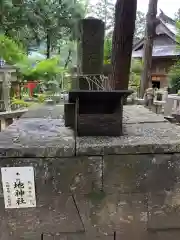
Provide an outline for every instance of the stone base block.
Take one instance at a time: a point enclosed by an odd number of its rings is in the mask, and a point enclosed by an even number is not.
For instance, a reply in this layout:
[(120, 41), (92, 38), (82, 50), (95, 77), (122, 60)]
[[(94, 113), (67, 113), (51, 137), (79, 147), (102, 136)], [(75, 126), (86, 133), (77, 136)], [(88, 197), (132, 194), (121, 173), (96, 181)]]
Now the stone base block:
[(122, 121), (121, 114), (119, 113), (114, 113), (110, 114), (79, 114), (77, 118), (77, 135), (80, 136), (118, 136), (122, 135)]

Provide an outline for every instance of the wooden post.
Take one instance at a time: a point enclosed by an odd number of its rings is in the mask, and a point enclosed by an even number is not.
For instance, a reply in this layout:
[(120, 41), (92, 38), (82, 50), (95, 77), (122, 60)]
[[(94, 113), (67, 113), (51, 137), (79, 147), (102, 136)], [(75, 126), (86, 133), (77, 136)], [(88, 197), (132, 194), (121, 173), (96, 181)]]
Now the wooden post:
[(115, 23), (113, 35), (112, 58), (112, 75), (111, 80), (112, 84), (111, 84), (113, 89), (114, 88), (117, 90), (124, 90), (128, 89), (129, 77), (131, 61), (132, 50), (135, 25), (136, 15), (137, 4), (137, 0), (117, 0), (115, 10)]
[(155, 32), (157, 20), (156, 16), (157, 14), (157, 8), (158, 0), (149, 0), (149, 4), (148, 11), (146, 18), (146, 28), (145, 35), (144, 44), (143, 61), (142, 59), (143, 65), (143, 69), (141, 81), (140, 97), (143, 98), (144, 96), (145, 90), (150, 87), (151, 87), (152, 83), (150, 82), (152, 81), (151, 76), (152, 56), (153, 45), (153, 41), (155, 36)]

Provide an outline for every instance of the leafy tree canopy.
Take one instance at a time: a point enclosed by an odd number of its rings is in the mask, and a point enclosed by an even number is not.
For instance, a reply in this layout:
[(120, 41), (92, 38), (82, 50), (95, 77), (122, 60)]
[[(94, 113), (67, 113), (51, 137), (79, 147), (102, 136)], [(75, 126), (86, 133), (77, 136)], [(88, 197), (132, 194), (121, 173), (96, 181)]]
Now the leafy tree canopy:
[(23, 48), (20, 44), (18, 44), (13, 40), (6, 36), (2, 34), (0, 34), (0, 57), (6, 61), (8, 63), (13, 65), (21, 61), (27, 61), (27, 56)]

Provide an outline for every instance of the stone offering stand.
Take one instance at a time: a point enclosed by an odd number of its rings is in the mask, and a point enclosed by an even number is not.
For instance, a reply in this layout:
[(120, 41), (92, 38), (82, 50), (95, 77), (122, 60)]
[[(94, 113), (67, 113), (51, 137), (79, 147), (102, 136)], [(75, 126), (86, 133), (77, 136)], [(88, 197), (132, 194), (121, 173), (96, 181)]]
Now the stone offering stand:
[(179, 200), (180, 180), (180, 127), (171, 124), (162, 117), (155, 114), (141, 106), (125, 106), (123, 114), (123, 137), (75, 137), (72, 130), (64, 126), (63, 113), (63, 107), (44, 106), (44, 108), (30, 110), (25, 116), (0, 133), (0, 167), (14, 167), (33, 166), (35, 175), (36, 200), (37, 204), (35, 208), (5, 209), (4, 204), (4, 195), (1, 185), (0, 192), (0, 239), (9, 240), (30, 239), (28, 240), (41, 239), (49, 240), (56, 239), (89, 239), (106, 239), (110, 240), (117, 239), (158, 240), (171, 238), (175, 240), (179, 240), (180, 218), (180, 204)]
[[(71, 105), (70, 112), (69, 114), (65, 113), (66, 126), (72, 127), (75, 132), (76, 136), (118, 136), (122, 135), (122, 121), (123, 103), (123, 99), (133, 92), (129, 91), (98, 91), (78, 90), (69, 92), (69, 102)], [(68, 119), (70, 118), (71, 120), (70, 125)]]

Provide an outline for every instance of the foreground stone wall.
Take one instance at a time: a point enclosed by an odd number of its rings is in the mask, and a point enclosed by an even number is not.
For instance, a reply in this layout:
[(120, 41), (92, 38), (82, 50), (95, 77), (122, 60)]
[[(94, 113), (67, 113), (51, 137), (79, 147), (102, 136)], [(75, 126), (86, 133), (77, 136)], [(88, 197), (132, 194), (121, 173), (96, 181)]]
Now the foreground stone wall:
[(0, 167), (23, 166), (33, 166), (35, 174), (37, 208), (15, 209), (5, 209), (2, 185), (0, 189), (0, 239), (5, 240), (33, 239), (56, 240), (74, 240), (95, 239), (110, 240), (118, 239), (125, 240), (129, 239), (142, 240), (179, 240), (180, 230), (180, 160), (179, 144), (180, 127), (172, 125), (159, 116), (159, 117), (141, 107), (134, 109), (134, 106), (125, 108), (124, 115), (125, 135), (120, 138), (74, 138), (70, 129), (66, 129), (55, 116), (48, 120), (40, 120), (40, 116), (29, 119), (25, 117), (0, 134)]
[(113, 233), (116, 232), (117, 239), (140, 239), (144, 240), (148, 239), (167, 239), (165, 232), (174, 236), (174, 231), (178, 233), (176, 238), (172, 239), (179, 239), (180, 217), (180, 192), (179, 194), (180, 184), (179, 180), (180, 174), (180, 154), (169, 154), (165, 155), (161, 154), (145, 154), (141, 155), (122, 155), (63, 158), (1, 158), (1, 167), (8, 166), (33, 166), (35, 170), (36, 193), (37, 201), (37, 207), (30, 209), (13, 209), (5, 210), (3, 197), (2, 186), (0, 190), (0, 239), (41, 239), (43, 234), (43, 239), (54, 239), (53, 236), (57, 235), (57, 239), (68, 239), (60, 237), (72, 235), (70, 239), (105, 239), (114, 239)]

